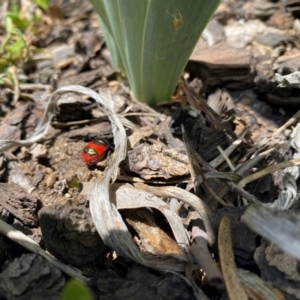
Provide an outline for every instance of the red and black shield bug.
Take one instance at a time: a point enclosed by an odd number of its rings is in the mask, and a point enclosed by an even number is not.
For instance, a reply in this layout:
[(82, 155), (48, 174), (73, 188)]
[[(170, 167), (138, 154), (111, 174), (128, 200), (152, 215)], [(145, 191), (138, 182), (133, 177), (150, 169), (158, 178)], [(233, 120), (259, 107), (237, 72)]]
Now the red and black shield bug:
[(103, 139), (97, 138), (92, 141), (86, 144), (81, 153), (81, 157), (84, 163), (88, 166), (92, 166), (96, 164), (104, 159), (108, 151), (112, 149), (112, 148), (109, 142)]

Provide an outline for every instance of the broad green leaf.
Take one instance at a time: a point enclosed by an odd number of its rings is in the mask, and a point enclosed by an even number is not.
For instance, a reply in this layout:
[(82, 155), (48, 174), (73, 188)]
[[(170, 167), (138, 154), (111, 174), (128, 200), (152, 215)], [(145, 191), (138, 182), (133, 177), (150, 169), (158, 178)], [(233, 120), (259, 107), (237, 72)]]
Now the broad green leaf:
[(79, 281), (74, 279), (70, 279), (65, 286), (63, 290), (61, 300), (93, 300), (93, 298), (87, 286)]
[[(175, 90), (179, 78), (198, 39), (219, 3), (219, 0), (125, 0), (91, 0), (104, 25), (104, 34), (114, 39), (114, 46), (111, 42), (107, 43), (111, 50), (112, 55), (118, 53), (131, 87), (137, 99), (150, 103), (156, 103), (169, 99)], [(118, 60), (114, 57), (114, 62)]]

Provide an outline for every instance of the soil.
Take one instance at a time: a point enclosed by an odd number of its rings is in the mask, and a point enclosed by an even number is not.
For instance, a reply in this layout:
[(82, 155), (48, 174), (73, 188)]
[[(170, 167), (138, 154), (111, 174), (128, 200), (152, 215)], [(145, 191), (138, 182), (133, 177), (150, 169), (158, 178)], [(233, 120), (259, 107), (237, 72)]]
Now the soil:
[[(10, 75), (1, 85), (0, 118), (0, 221), (0, 299), (60, 299), (66, 283), (72, 277), (84, 282), (96, 299), (300, 299), (299, 182), (299, 131), (300, 85), (296, 75), (296, 83), (290, 83), (288, 75), (300, 69), (300, 7), (297, 1), (222, 1), (191, 56), (172, 99), (153, 107), (133, 99), (125, 76), (114, 71), (96, 13), (88, 0), (52, 0), (48, 10), (42, 11), (35, 36), (30, 38), (30, 44), (41, 51), (32, 52), (23, 62), (7, 69)], [(79, 85), (103, 94), (113, 113), (125, 129), (127, 150), (123, 151), (121, 139), (106, 107), (87, 95), (72, 91), (56, 94), (52, 114), (48, 104), (54, 91), (68, 85)], [(36, 130), (46, 113), (51, 117), (45, 134), (33, 142), (19, 143), (36, 135)], [(1, 42), (5, 36), (5, 12), (9, 7), (9, 1), (1, 1)], [(84, 160), (91, 146), (101, 152), (91, 164)], [(31, 1), (20, 1), (23, 8)], [(104, 181), (112, 184), (106, 191)], [(285, 88), (278, 87), (279, 77)]]

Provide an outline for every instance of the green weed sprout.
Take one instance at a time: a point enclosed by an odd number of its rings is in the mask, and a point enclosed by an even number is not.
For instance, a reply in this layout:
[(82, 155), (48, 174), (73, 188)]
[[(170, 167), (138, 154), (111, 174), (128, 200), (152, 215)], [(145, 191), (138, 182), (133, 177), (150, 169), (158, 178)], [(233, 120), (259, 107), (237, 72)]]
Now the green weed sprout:
[(95, 298), (93, 298), (91, 293), (86, 285), (75, 279), (70, 279), (65, 286), (62, 293), (61, 300), (92, 300)]
[[(0, 84), (2, 84), (4, 76), (9, 78), (9, 68), (13, 66), (18, 66), (25, 62), (28, 59), (33, 48), (27, 40), (26, 35), (27, 31), (33, 33), (34, 23), (39, 23), (39, 16), (33, 11), (31, 14), (31, 18), (27, 17), (21, 15), (20, 8), (14, 1), (11, 5), (11, 9), (6, 12), (5, 21), (5, 36), (3, 40), (0, 45)], [(48, 8), (48, 0), (33, 0), (32, 2), (40, 8), (44, 10)]]

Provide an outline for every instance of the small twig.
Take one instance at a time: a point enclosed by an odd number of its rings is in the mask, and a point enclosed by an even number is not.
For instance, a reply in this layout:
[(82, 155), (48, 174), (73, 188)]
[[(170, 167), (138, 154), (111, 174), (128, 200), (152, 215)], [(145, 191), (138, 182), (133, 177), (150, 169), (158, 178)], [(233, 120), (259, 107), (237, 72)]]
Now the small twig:
[(282, 132), (295, 122), (296, 120), (300, 118), (300, 109), (298, 112), (293, 115), (291, 119), (290, 119), (283, 125), (274, 132), (270, 138), (271, 139), (273, 139)]
[[(240, 135), (238, 139), (233, 142), (228, 148), (224, 150), (224, 153), (227, 155), (225, 156), (230, 156), (231, 153), (241, 144), (243, 139), (245, 136), (247, 132), (247, 130), (243, 130), (245, 131)], [(222, 162), (223, 164), (224, 159), (222, 155), (220, 155), (217, 157), (209, 163), (213, 168), (214, 168), (218, 167)]]
[(220, 146), (217, 146), (217, 148), (222, 156), (223, 156), (224, 160), (226, 161), (228, 165), (232, 172), (233, 171), (235, 170), (235, 168), (229, 158)]
[(218, 238), (218, 242), (220, 262), (223, 276), (227, 292), (230, 300), (248, 300), (247, 295), (240, 281), (237, 268), (235, 264), (233, 251), (232, 246), (232, 242), (230, 228), (230, 222), (228, 217), (224, 216), (221, 220), (219, 229)]
[(220, 269), (217, 266), (213, 260), (210, 252), (208, 249), (207, 234), (197, 226), (192, 226), (192, 240), (194, 241), (190, 248), (192, 254), (198, 263), (201, 269), (203, 269), (206, 274), (206, 278), (209, 284), (218, 288), (223, 288), (223, 281)]
[(155, 114), (153, 113), (137, 112), (134, 112), (132, 113), (123, 113), (125, 114), (121, 113), (120, 115), (124, 117), (131, 116), (146, 116), (155, 117), (157, 118), (158, 116), (156, 112)]
[(15, 66), (11, 66), (9, 69), (9, 71), (12, 77), (13, 81), (13, 87), (14, 93), (13, 100), (13, 104), (16, 104), (20, 96), (20, 91), (19, 82), (17, 74), (17, 71)]
[(239, 187), (243, 187), (249, 183), (262, 177), (279, 170), (282, 169), (293, 166), (299, 165), (300, 163), (300, 158), (296, 158), (294, 159), (277, 164), (270, 166), (266, 168), (248, 176), (242, 179), (238, 184)]
[(30, 90), (34, 91), (39, 90), (45, 90), (50, 91), (51, 89), (51, 85), (46, 84), (32, 83), (24, 83), (19, 85), (20, 90)]
[(264, 158), (269, 154), (275, 150), (275, 148), (271, 148), (263, 152), (258, 153), (256, 156), (247, 160), (240, 166), (236, 168), (235, 173), (240, 175), (243, 176), (251, 169), (256, 165)]

